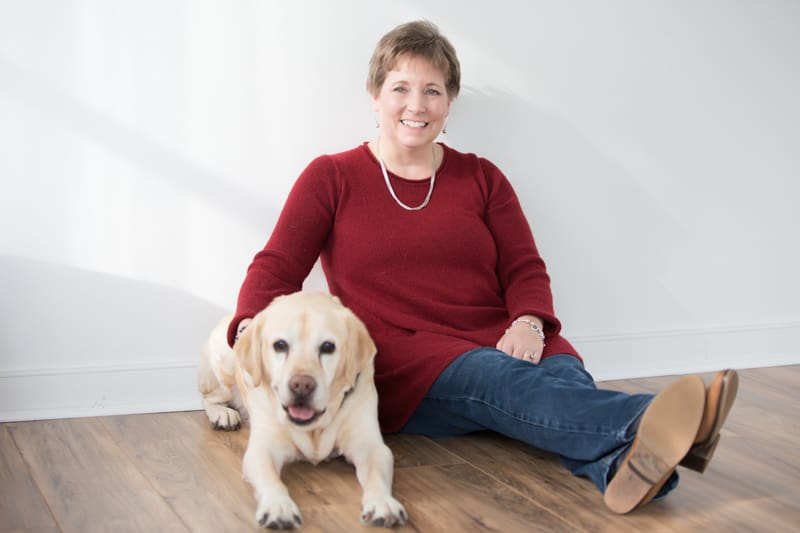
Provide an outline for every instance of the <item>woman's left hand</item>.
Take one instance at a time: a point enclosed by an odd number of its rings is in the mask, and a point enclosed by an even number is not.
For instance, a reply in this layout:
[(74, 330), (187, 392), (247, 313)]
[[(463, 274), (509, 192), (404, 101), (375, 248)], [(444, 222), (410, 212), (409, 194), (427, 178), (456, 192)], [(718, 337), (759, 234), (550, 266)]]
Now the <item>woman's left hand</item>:
[[(537, 364), (540, 362), (543, 352), (545, 344), (538, 334), (532, 329), (530, 325), (524, 322), (516, 322), (511, 325), (497, 343), (496, 348), (515, 358), (522, 359)], [(519, 317), (527, 320), (531, 320), (542, 328), (542, 324), (540, 320), (535, 317)]]

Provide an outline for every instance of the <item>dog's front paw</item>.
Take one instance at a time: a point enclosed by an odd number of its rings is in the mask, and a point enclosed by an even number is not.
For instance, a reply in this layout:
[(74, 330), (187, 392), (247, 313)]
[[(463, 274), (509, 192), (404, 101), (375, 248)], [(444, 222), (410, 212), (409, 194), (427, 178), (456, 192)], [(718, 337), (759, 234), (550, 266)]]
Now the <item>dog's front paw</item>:
[(365, 498), (362, 502), (361, 522), (367, 525), (383, 527), (390, 527), (403, 525), (408, 520), (408, 515), (403, 505), (392, 496), (388, 494), (379, 497), (371, 498)]
[(256, 521), (263, 527), (270, 529), (291, 529), (299, 527), (302, 523), (302, 519), (298, 507), (289, 497), (282, 499), (274, 499), (270, 501), (262, 503), (259, 507), (256, 514)]
[(241, 424), (241, 417), (239, 412), (234, 409), (218, 404), (214, 404), (206, 406), (206, 413), (213, 428), (219, 430), (231, 431), (240, 429)]

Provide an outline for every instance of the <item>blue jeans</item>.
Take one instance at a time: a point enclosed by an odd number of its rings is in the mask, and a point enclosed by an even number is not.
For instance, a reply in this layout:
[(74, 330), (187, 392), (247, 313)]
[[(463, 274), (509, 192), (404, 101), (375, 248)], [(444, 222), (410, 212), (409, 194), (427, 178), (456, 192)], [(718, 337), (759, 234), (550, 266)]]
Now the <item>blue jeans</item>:
[[(554, 355), (546, 358), (537, 365), (511, 357), (496, 349), (487, 347), (466, 352), (450, 364), (439, 376), (410, 420), (401, 431), (433, 437), (455, 436), (482, 430), (490, 430), (527, 443), (537, 448), (558, 454), (563, 465), (576, 475), (589, 478), (603, 493), (634, 439), (640, 417), (654, 396), (649, 394), (628, 394), (623, 392), (598, 389), (579, 359), (570, 355)], [(663, 496), (677, 485), (679, 477), (675, 472), (656, 497)]]

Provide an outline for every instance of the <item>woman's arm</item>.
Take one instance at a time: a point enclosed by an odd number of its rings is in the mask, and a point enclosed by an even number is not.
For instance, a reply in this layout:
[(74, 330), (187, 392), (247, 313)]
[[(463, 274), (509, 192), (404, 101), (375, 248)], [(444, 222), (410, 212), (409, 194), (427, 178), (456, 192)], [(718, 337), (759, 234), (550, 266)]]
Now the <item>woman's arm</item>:
[(338, 174), (332, 160), (325, 155), (311, 162), (298, 178), (286, 201), (273, 231), (265, 247), (256, 254), (248, 269), (239, 293), (236, 311), (228, 330), (228, 342), (232, 346), (242, 320), (253, 317), (270, 303), (275, 297), (299, 291), (317, 259), (331, 231), (338, 197)]
[(482, 163), (489, 189), (487, 201), (486, 223), (494, 238), (498, 254), (497, 274), (502, 286), (510, 321), (506, 333), (498, 342), (497, 347), (512, 356), (522, 358), (528, 355), (531, 360), (538, 361), (541, 357), (547, 336), (557, 334), (560, 330), (560, 323), (554, 313), (550, 280), (545, 264), (538, 251), (530, 227), (515, 192), (507, 179), (495, 165), (484, 159)]

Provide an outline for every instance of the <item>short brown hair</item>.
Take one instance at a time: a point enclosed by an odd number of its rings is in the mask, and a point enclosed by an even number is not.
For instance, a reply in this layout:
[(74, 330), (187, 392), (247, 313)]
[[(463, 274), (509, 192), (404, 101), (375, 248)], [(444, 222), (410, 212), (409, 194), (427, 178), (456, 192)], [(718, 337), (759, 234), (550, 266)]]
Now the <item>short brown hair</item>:
[(368, 92), (374, 96), (379, 92), (385, 80), (387, 72), (395, 66), (399, 56), (406, 54), (421, 57), (429, 61), (444, 74), (447, 94), (452, 101), (458, 94), (460, 89), (460, 65), (454, 48), (447, 38), (442, 35), (434, 23), (424, 20), (406, 23), (398, 26), (383, 36), (378, 43), (370, 60), (367, 87)]

